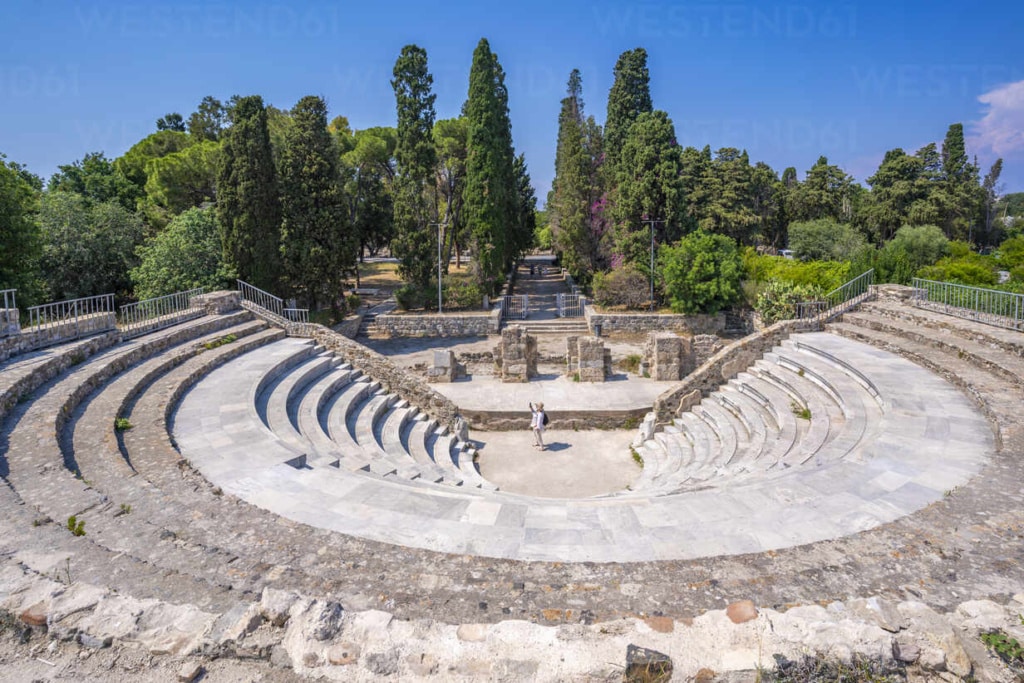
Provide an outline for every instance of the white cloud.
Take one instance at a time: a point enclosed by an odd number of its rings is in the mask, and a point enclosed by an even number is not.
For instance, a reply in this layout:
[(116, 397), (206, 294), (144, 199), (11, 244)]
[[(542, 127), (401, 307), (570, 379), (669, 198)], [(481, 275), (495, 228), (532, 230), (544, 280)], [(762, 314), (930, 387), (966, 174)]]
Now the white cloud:
[(971, 140), (975, 145), (988, 150), (999, 156), (1013, 156), (1024, 153), (1024, 79), (998, 87), (979, 96), (978, 101), (987, 106), (987, 110), (981, 120), (973, 122)]

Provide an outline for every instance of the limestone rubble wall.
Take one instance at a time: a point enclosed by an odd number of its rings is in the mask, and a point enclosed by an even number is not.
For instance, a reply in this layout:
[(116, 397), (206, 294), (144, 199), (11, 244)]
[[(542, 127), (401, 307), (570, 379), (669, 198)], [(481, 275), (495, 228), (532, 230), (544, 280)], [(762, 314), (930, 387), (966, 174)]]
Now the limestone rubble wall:
[(500, 309), (496, 308), (490, 312), (435, 314), (385, 314), (376, 316), (377, 334), (390, 337), (456, 337), (485, 336), (499, 333), (501, 316)]

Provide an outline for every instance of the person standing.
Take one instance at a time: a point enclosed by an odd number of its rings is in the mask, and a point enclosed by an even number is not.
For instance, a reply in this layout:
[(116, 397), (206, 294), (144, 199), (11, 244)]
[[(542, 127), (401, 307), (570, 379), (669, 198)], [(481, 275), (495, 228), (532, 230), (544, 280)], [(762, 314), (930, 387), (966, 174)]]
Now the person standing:
[(543, 441), (543, 433), (548, 419), (543, 409), (545, 404), (539, 403), (535, 406), (531, 401), (529, 404), (531, 412), (531, 425), (535, 438), (535, 442), (534, 447), (544, 451), (546, 447)]

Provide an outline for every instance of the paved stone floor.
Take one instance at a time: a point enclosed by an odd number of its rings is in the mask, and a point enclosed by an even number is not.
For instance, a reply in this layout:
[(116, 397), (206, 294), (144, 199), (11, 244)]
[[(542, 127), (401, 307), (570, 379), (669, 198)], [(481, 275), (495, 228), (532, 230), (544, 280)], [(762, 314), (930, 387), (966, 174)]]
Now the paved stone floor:
[(583, 498), (624, 490), (637, 478), (641, 470), (633, 460), (629, 448), (636, 430), (598, 431), (548, 430), (543, 437), (548, 450), (541, 451), (533, 447), (533, 434), (529, 430), (503, 432), (475, 432), (471, 435), (481, 447), (478, 465), (483, 476), (504, 491), (548, 498)]

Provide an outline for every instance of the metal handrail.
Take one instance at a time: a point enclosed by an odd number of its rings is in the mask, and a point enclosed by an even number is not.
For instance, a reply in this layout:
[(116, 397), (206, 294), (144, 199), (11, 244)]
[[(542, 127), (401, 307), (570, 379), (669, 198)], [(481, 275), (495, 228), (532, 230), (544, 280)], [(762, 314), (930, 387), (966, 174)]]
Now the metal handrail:
[(309, 309), (291, 308), (284, 308), (282, 312), (284, 318), (290, 322), (299, 323), (309, 323)]
[(794, 309), (794, 318), (798, 320), (814, 321), (819, 326), (832, 320), (858, 305), (865, 300), (871, 297), (871, 287), (874, 281), (874, 268), (869, 270), (841, 285), (824, 296), (822, 300), (797, 303)]
[(2, 296), (2, 308), (0, 308), (0, 338), (8, 336), (17, 328), (10, 323), (18, 320), (18, 315), (16, 300), (16, 289), (0, 290), (0, 296)]
[(201, 287), (153, 298), (121, 306), (119, 327), (124, 338), (130, 338), (176, 324), (185, 320), (202, 315), (203, 310), (192, 306), (192, 298), (203, 293), (205, 288)]
[[(26, 312), (30, 324), (21, 330), (23, 334), (34, 335), (34, 340), (29, 344), (30, 348), (39, 348), (61, 342), (72, 340), (116, 328), (113, 293), (94, 296), (60, 301), (29, 307)], [(97, 318), (109, 314), (109, 323), (96, 324)], [(89, 324), (84, 324), (87, 318), (91, 320)]]
[(915, 306), (962, 318), (973, 320), (984, 324), (1016, 330), (1024, 330), (1024, 295), (1016, 293), (975, 287), (953, 283), (914, 278), (912, 301)]
[(247, 302), (262, 309), (281, 317), (284, 317), (284, 303), (281, 298), (267, 292), (243, 281), (239, 279), (237, 283), (241, 298), (243, 302)]

